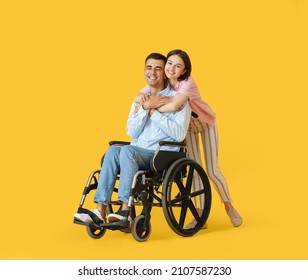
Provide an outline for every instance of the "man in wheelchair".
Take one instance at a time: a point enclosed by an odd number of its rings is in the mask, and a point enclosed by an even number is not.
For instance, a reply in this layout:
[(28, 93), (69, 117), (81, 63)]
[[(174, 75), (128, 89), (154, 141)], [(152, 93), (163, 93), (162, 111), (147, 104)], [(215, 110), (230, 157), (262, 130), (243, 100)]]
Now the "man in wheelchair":
[[(97, 223), (97, 221), (106, 222), (107, 208), (110, 202), (118, 174), (120, 174), (118, 193), (118, 201), (122, 204), (121, 208), (118, 212), (109, 214), (107, 217), (108, 222), (113, 222), (123, 220), (128, 216), (128, 204), (130, 192), (133, 183), (134, 175), (140, 170), (149, 170), (156, 149), (161, 141), (176, 142), (182, 142), (185, 138), (189, 124), (191, 114), (191, 110), (187, 103), (180, 111), (174, 112), (162, 113), (155, 109), (161, 106), (163, 102), (167, 102), (170, 97), (174, 96), (176, 92), (170, 88), (166, 81), (164, 70), (166, 59), (163, 55), (156, 53), (149, 54), (145, 61), (144, 77), (150, 87), (149, 98), (146, 104), (141, 107), (139, 103), (133, 102), (127, 122), (127, 134), (133, 139), (129, 145), (120, 146), (116, 145), (112, 145), (105, 154), (93, 202), (97, 203), (97, 208), (88, 213), (78, 213), (74, 214), (74, 219), (87, 223)], [(169, 150), (173, 150), (177, 148), (170, 146), (166, 146), (162, 149)], [(167, 98), (157, 98), (163, 96)]]

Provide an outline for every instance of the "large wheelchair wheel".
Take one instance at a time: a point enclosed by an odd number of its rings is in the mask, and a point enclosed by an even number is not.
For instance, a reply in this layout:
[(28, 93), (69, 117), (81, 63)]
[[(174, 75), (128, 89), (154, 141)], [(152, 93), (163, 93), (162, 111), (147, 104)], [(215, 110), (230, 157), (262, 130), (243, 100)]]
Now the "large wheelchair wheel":
[[(211, 195), (211, 190), (209, 181), (205, 171), (198, 163), (193, 160), (185, 158), (183, 158), (174, 162), (167, 170), (163, 185), (162, 205), (164, 214), (167, 222), (174, 232), (182, 236), (191, 236), (198, 232), (203, 227), (206, 222), (210, 212), (212, 196)], [(187, 224), (191, 222), (194, 218), (196, 220), (196, 224), (194, 228), (187, 229)], [(195, 184), (197, 179), (201, 184)]]

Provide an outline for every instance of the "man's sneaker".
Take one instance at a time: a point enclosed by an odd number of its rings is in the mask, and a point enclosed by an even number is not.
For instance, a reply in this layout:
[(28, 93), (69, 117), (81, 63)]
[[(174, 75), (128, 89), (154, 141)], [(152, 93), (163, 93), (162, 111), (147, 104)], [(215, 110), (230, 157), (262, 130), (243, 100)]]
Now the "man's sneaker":
[(241, 225), (243, 221), (242, 220), (242, 219), (238, 212), (232, 207), (231, 206), (227, 212), (228, 215), (234, 227), (237, 227)]
[[(112, 213), (108, 215), (108, 218), (107, 216), (109, 222), (113, 222), (120, 221), (126, 219), (128, 212), (128, 210), (120, 210), (115, 213)], [(128, 215), (128, 220), (131, 221), (131, 217), (129, 216)]]
[[(89, 214), (83, 213), (75, 213), (74, 216), (74, 218), (81, 221), (85, 223), (93, 223), (93, 221)], [(95, 209), (91, 211), (99, 218), (99, 219), (103, 221), (103, 219), (99, 211), (97, 210), (99, 209)]]

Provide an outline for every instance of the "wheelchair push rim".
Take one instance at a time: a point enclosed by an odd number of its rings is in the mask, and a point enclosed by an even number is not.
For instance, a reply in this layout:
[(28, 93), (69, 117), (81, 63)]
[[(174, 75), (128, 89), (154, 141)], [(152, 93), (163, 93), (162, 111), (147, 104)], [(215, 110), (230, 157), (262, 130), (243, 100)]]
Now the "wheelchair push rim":
[[(162, 206), (165, 218), (171, 229), (176, 233), (182, 236), (191, 236), (198, 232), (203, 227), (206, 222), (210, 212), (212, 196), (211, 195), (211, 190), (209, 181), (205, 171), (196, 161), (187, 158), (183, 158), (174, 162), (169, 168), (166, 173), (163, 186)], [(200, 180), (200, 189), (196, 188), (193, 183), (193, 178)], [(196, 221), (196, 225), (192, 228), (186, 228), (187, 226), (194, 218)]]

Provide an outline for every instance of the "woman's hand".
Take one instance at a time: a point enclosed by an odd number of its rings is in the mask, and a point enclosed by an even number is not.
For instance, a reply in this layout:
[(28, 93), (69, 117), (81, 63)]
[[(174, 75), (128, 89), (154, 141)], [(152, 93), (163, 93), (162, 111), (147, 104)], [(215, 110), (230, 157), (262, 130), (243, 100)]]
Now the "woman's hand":
[(143, 103), (142, 104), (143, 108), (146, 110), (152, 109), (156, 109), (170, 102), (170, 97), (164, 96), (149, 96), (149, 98)]
[(145, 94), (141, 92), (139, 94), (135, 96), (134, 101), (141, 104), (147, 100), (148, 100), (149, 96), (148, 94)]
[(146, 94), (142, 94), (140, 98), (141, 103), (140, 101), (140, 103), (143, 104), (150, 98), (150, 96)]

